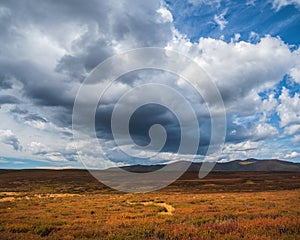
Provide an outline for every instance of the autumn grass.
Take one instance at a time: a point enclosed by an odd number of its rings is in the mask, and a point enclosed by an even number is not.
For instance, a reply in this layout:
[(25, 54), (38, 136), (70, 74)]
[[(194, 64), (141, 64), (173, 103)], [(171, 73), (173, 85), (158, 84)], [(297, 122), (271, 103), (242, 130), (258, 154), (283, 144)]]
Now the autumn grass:
[[(231, 181), (236, 187), (226, 191), (228, 180), (223, 183), (217, 181), (213, 178), (197, 183), (202, 186), (213, 183), (211, 193), (208, 187), (184, 188), (185, 182), (179, 182), (163, 190), (145, 194), (129, 194), (108, 190), (100, 185), (98, 189), (83, 191), (83, 187), (88, 187), (83, 179), (75, 183), (73, 178), (71, 183), (65, 179), (59, 180), (61, 184), (51, 186), (51, 182), (44, 182), (44, 189), (42, 182), (32, 182), (30, 188), (22, 186), (17, 188), (24, 191), (13, 192), (14, 187), (2, 186), (5, 191), (0, 192), (1, 199), (9, 198), (5, 201), (0, 202), (0, 239), (123, 239), (234, 239), (300, 239), (300, 191), (298, 187), (292, 189), (292, 183), (286, 190), (256, 190), (267, 186), (256, 187), (257, 181), (266, 184), (278, 184), (278, 176), (268, 177), (269, 183), (264, 181), (257, 176), (252, 175), (245, 178)], [(237, 191), (240, 184), (242, 189), (246, 185), (248, 191)], [(165, 206), (173, 207), (171, 214), (165, 214), (168, 210)], [(83, 192), (72, 191), (71, 184), (76, 189), (80, 188)], [(247, 181), (254, 182), (247, 185)], [(40, 187), (35, 188), (35, 184)], [(69, 193), (65, 190), (69, 188)], [(217, 189), (221, 189), (218, 193)]]

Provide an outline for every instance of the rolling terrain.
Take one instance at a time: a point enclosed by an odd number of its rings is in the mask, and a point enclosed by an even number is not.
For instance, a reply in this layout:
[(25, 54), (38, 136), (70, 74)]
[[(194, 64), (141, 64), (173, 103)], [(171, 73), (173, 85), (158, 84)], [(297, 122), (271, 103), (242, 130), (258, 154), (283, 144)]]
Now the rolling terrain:
[[(259, 162), (253, 159), (245, 161), (217, 164), (215, 170), (203, 179), (199, 179), (197, 170), (198, 164), (193, 164), (189, 170), (176, 181), (167, 187), (156, 192), (129, 194), (113, 190), (100, 183), (85, 170), (70, 169), (66, 170), (0, 170), (0, 239), (176, 239), (299, 239), (300, 233), (300, 173), (297, 168), (298, 164), (271, 160)], [(133, 166), (130, 171), (151, 171), (155, 166)], [(278, 171), (278, 167), (284, 165), (284, 170)]]
[[(214, 171), (253, 171), (261, 171), (268, 172), (266, 171), (285, 172), (300, 172), (300, 163), (296, 163), (274, 159), (260, 160), (252, 158), (245, 160), (237, 160), (223, 163), (217, 162), (213, 170)], [(146, 172), (153, 171), (157, 170), (161, 168), (166, 165), (132, 165), (123, 167), (125, 170), (135, 172)], [(193, 162), (187, 171), (199, 171), (200, 167), (201, 167), (201, 163)]]

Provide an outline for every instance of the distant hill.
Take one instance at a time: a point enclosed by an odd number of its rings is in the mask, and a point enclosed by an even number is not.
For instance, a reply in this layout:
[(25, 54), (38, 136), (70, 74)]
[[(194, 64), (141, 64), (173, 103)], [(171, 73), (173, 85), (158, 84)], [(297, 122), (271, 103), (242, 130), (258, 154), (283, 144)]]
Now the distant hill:
[[(300, 172), (300, 163), (296, 163), (285, 161), (274, 159), (268, 159), (260, 160), (251, 158), (246, 160), (236, 160), (228, 162), (220, 163), (216, 163), (215, 167), (214, 167), (213, 171), (235, 171), (239, 172), (248, 171), (261, 171), (268, 172), (272, 171), (281, 172)], [(127, 171), (136, 172), (148, 172), (155, 171), (165, 166), (166, 165), (160, 164), (162, 165), (136, 165), (121, 167)], [(187, 171), (199, 171), (202, 163), (193, 162)]]

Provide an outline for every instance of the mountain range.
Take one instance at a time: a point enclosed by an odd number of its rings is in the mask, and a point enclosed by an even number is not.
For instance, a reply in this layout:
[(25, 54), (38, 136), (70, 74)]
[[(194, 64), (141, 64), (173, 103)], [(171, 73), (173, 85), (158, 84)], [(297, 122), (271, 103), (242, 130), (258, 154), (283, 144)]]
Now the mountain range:
[[(217, 162), (212, 171), (238, 171), (236, 172), (250, 171), (281, 172), (300, 172), (300, 163), (295, 163), (281, 160), (273, 159), (266, 159), (260, 160), (252, 158), (244, 160), (236, 160), (228, 162)], [(166, 164), (161, 164), (157, 165), (134, 165), (121, 167), (127, 171), (136, 172), (148, 172), (155, 171), (164, 167)], [(187, 171), (199, 171), (202, 163), (200, 162), (192, 162)]]

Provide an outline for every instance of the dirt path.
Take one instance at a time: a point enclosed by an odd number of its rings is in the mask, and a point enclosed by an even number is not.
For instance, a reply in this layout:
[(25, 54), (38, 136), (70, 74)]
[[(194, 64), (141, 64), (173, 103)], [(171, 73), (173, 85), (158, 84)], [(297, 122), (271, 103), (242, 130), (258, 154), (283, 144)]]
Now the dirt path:
[[(35, 198), (62, 198), (66, 197), (81, 196), (78, 194), (66, 194), (68, 193), (62, 194), (40, 194), (28, 195), (24, 195), (24, 193), (18, 192), (0, 192), (0, 202), (12, 201), (21, 200), (25, 199), (28, 200)], [(162, 208), (164, 209), (157, 214), (166, 215), (172, 215), (175, 210), (175, 208), (171, 205), (164, 202), (156, 202), (152, 201), (144, 202), (133, 202), (127, 201), (128, 204), (132, 205), (141, 204), (145, 206), (157, 206)]]
[(133, 205), (137, 204), (141, 204), (145, 206), (148, 206), (152, 205), (164, 208), (166, 210), (164, 211), (159, 212), (159, 214), (164, 215), (173, 215), (173, 213), (175, 210), (175, 208), (171, 205), (164, 202), (160, 203), (155, 202), (151, 201), (147, 201), (149, 202), (126, 202), (129, 204)]
[(166, 210), (166, 212), (161, 212), (158, 214), (167, 215), (173, 215), (173, 210), (174, 212), (175, 208), (169, 204), (163, 202), (163, 203), (147, 202), (143, 202), (145, 203), (141, 203), (145, 206), (149, 205), (153, 205), (165, 208)]
[(15, 192), (0, 192), (0, 202), (11, 201), (21, 200), (24, 199), (29, 200), (33, 198), (56, 198), (67, 197), (80, 196), (77, 194), (42, 194), (26, 195), (22, 195), (25, 193)]

